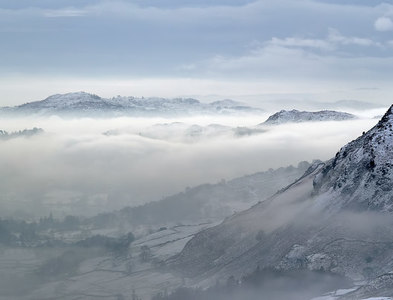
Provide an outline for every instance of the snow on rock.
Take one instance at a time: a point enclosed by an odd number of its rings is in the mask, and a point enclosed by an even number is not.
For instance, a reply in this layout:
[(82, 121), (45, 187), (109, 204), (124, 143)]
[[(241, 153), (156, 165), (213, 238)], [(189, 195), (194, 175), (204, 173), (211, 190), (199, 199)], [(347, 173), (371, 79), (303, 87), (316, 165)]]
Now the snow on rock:
[(357, 117), (349, 113), (327, 110), (313, 112), (293, 110), (288, 111), (286, 110), (282, 110), (270, 116), (265, 122), (259, 125), (276, 125), (285, 123), (296, 122), (322, 121), (336, 121), (349, 120)]
[(321, 173), (315, 178), (314, 183), (315, 192), (321, 194), (329, 191), (333, 191), (341, 196), (335, 201), (325, 202), (327, 206), (333, 206), (337, 209), (345, 208), (350, 209), (360, 209), (384, 211), (393, 211), (393, 144), (393, 117), (392, 106), (382, 118), (377, 125), (354, 141), (341, 148), (334, 158), (327, 162)]

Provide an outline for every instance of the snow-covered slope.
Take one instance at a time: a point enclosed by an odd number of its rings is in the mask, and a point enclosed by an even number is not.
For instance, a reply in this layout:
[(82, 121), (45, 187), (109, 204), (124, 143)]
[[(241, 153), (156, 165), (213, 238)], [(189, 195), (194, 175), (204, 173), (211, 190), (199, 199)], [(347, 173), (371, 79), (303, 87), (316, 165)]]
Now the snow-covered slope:
[(393, 212), (393, 206), (393, 123), (392, 106), (374, 128), (340, 149), (334, 158), (327, 162), (321, 173), (315, 178), (314, 182), (315, 192), (320, 194), (328, 192), (333, 192), (341, 196), (338, 202), (332, 202), (327, 205), (337, 208), (360, 209)]
[(276, 125), (285, 123), (296, 122), (322, 121), (337, 121), (348, 120), (356, 118), (354, 115), (348, 113), (335, 111), (325, 110), (313, 112), (293, 110), (287, 111), (289, 110), (282, 110), (270, 116), (265, 122), (261, 124), (268, 125)]
[(188, 98), (175, 98), (171, 99), (163, 98), (149, 98), (123, 97), (119, 96), (111, 98), (102, 98), (96, 95), (83, 92), (52, 95), (44, 100), (26, 103), (15, 107), (0, 108), (0, 113), (5, 114), (54, 115), (99, 116), (114, 116), (131, 115), (152, 116), (161, 115), (166, 116), (208, 114), (256, 113), (261, 113), (260, 109), (242, 105), (238, 105), (236, 102), (227, 100), (214, 102), (209, 104), (202, 103), (196, 99)]
[(329, 271), (347, 276), (355, 280), (368, 280), (393, 270), (393, 219), (392, 215), (393, 191), (392, 160), (393, 162), (392, 137), (392, 129), (393, 121), (392, 106), (378, 124), (368, 132), (344, 147), (337, 153), (336, 157), (325, 164), (316, 164), (309, 169), (303, 177), (271, 198), (225, 220), (222, 224), (199, 233), (189, 242), (181, 253), (168, 263), (177, 270), (194, 280), (196, 285), (212, 285), (217, 278), (227, 278), (232, 275), (240, 277), (253, 271), (258, 265), (260, 268), (271, 267), (282, 270), (304, 269)]

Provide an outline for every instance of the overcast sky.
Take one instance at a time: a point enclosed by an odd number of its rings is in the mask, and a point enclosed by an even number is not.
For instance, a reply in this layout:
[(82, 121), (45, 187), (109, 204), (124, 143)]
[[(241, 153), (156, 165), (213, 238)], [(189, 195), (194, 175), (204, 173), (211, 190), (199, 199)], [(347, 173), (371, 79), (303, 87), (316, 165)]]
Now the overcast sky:
[(80, 0), (0, 0), (0, 105), (11, 105), (43, 98), (53, 93), (83, 90), (105, 96), (125, 95), (148, 96), (174, 96), (191, 95), (203, 98), (222, 97), (257, 99), (263, 95), (270, 99), (283, 98), (306, 98), (324, 101), (352, 99), (389, 104), (393, 95), (391, 84), (393, 76), (393, 2), (368, 0), (255, 0), (136, 0), (130, 1)]

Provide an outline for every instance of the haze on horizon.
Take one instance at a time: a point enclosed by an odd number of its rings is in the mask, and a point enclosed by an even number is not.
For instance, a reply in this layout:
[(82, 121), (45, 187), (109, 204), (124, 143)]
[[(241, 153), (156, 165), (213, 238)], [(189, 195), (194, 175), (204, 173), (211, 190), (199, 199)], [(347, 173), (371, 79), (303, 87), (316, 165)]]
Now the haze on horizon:
[(393, 1), (256, 0), (198, 1), (149, 0), (117, 1), (98, 0), (22, 1), (0, 0), (0, 38), (2, 42), (0, 49), (0, 106), (15, 105), (30, 101), (43, 99), (52, 94), (84, 90), (104, 97), (121, 96), (159, 96), (163, 97), (192, 96), (205, 100), (232, 98), (257, 105), (269, 101), (335, 101), (348, 99), (372, 102), (388, 106), (393, 95), (391, 84), (393, 65)]

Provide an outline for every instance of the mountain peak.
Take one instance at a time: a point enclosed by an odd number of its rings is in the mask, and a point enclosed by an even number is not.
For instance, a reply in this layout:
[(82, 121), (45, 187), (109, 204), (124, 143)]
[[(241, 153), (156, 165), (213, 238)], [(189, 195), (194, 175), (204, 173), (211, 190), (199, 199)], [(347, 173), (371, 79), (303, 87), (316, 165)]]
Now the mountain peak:
[(393, 113), (393, 105), (390, 106), (390, 107), (378, 123), (377, 126), (377, 128), (385, 129), (385, 126), (388, 125), (390, 129), (392, 125)]
[(322, 121), (339, 121), (352, 119), (357, 118), (353, 115), (348, 113), (336, 111), (326, 110), (318, 111), (314, 112), (306, 111), (299, 111), (294, 109), (292, 110), (282, 110), (270, 116), (263, 124), (271, 125), (275, 125), (292, 122), (299, 123), (299, 122)]
[(321, 173), (315, 178), (314, 183), (315, 192), (320, 193), (329, 191), (341, 194), (341, 199), (344, 199), (340, 206), (347, 206), (358, 209), (374, 210), (393, 211), (393, 203), (390, 192), (393, 191), (393, 107), (392, 105), (378, 123), (371, 129), (355, 140), (341, 148), (334, 158), (327, 162)]
[(51, 102), (75, 102), (90, 101), (94, 100), (97, 101), (102, 100), (102, 98), (94, 94), (92, 94), (82, 91), (78, 92), (74, 92), (63, 94), (58, 94), (52, 95), (46, 98), (44, 101)]

